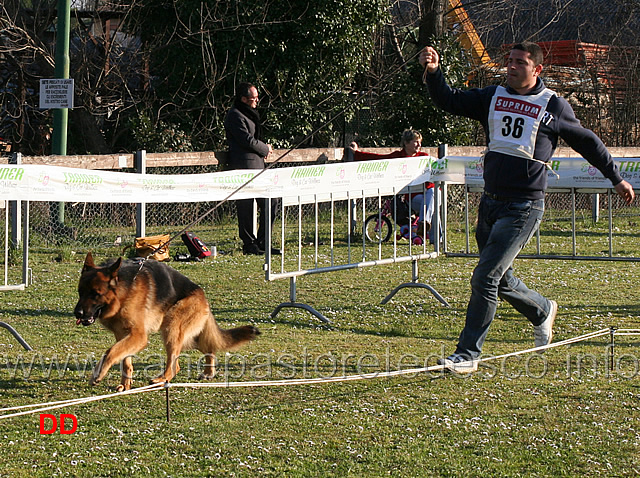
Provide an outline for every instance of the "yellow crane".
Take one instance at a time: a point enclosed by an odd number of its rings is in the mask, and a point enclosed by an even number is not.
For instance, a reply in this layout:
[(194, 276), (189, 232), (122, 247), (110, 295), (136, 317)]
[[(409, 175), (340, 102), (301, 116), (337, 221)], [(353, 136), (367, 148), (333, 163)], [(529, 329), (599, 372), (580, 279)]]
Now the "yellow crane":
[(460, 44), (466, 49), (471, 52), (473, 60), (477, 66), (487, 66), (494, 67), (499, 65), (493, 62), (487, 52), (485, 47), (471, 21), (461, 1), (462, 0), (449, 0), (449, 10), (446, 16), (449, 28), (460, 31), (459, 38)]

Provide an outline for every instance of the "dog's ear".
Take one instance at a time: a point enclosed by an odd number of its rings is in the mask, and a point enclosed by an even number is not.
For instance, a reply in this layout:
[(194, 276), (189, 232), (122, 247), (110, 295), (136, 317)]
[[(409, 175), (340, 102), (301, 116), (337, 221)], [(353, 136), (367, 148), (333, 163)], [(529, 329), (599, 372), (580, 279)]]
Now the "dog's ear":
[(82, 273), (95, 268), (95, 265), (91, 252), (88, 252), (83, 265)]
[(108, 271), (111, 275), (112, 277), (116, 277), (122, 263), (122, 257), (119, 257), (113, 264), (108, 267)]
[(109, 283), (110, 287), (115, 288), (118, 282), (118, 275), (117, 275), (122, 263), (122, 257), (119, 257), (113, 264), (108, 267), (107, 271), (110, 276)]

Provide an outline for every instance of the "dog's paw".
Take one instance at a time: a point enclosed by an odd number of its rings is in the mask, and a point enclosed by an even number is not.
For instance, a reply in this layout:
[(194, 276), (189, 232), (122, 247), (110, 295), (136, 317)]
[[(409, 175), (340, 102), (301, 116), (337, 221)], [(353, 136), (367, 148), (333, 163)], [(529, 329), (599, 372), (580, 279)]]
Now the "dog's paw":
[(215, 377), (215, 371), (213, 374), (209, 374), (201, 373), (198, 377), (199, 380), (208, 381), (212, 381)]
[(121, 392), (126, 391), (131, 389), (133, 383), (131, 379), (125, 379), (116, 387), (115, 391), (117, 392)]
[(89, 385), (94, 386), (98, 385), (100, 382), (100, 380), (95, 377), (91, 377), (89, 381)]

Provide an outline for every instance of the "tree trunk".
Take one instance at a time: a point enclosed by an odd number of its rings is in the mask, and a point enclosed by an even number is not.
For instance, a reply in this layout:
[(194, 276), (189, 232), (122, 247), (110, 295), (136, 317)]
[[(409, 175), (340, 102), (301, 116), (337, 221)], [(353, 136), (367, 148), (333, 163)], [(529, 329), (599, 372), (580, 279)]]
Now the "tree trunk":
[(111, 152), (111, 149), (107, 143), (96, 121), (96, 117), (83, 108), (75, 108), (70, 111), (69, 127), (73, 143), (74, 153), (81, 151), (87, 151), (96, 154), (107, 154)]
[(447, 0), (422, 0), (421, 6), (422, 16), (420, 20), (419, 33), (419, 48), (423, 48), (432, 43), (433, 39), (441, 37), (445, 32), (445, 13), (448, 2)]

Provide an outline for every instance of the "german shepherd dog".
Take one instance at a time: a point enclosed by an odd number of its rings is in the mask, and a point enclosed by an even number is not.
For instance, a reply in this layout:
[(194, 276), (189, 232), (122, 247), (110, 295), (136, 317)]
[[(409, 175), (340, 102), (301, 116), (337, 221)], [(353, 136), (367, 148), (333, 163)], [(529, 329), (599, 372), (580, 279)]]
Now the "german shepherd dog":
[(172, 379), (179, 371), (178, 359), (182, 350), (196, 348), (205, 354), (205, 364), (201, 379), (211, 379), (215, 374), (215, 354), (219, 351), (230, 350), (250, 341), (260, 334), (257, 328), (249, 325), (226, 330), (219, 327), (214, 318), (203, 290), (184, 275), (169, 266), (154, 260), (147, 260), (141, 263), (119, 258), (97, 268), (90, 251), (86, 257), (79, 281), (78, 289), (79, 299), (74, 311), (78, 325), (90, 326), (97, 320), (115, 335), (116, 343), (108, 349), (92, 373), (90, 384), (95, 386), (103, 379), (114, 364), (122, 362), (122, 380), (116, 391), (130, 390), (132, 383), (133, 369), (131, 356), (141, 351), (147, 345), (149, 332), (161, 331), (167, 356), (166, 368), (160, 376), (152, 380), (151, 383), (163, 383)]

